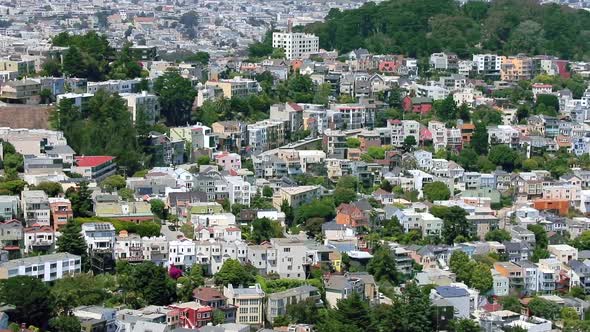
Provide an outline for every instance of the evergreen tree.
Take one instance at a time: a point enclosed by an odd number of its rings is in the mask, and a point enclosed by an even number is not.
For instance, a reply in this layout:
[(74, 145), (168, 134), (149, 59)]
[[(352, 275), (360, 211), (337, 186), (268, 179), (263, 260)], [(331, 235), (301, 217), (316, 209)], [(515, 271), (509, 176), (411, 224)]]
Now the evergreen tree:
[(87, 245), (81, 233), (81, 226), (76, 223), (73, 219), (70, 219), (65, 226), (60, 229), (61, 235), (57, 240), (56, 244), (58, 252), (64, 252), (85, 257), (86, 257), (87, 253)]
[(84, 181), (79, 184), (79, 189), (71, 188), (66, 191), (66, 197), (71, 200), (74, 217), (87, 217), (92, 216), (93, 207), (92, 202), (91, 193), (88, 187), (88, 182)]
[(399, 278), (399, 274), (396, 267), (395, 261), (390, 250), (386, 247), (379, 247), (374, 253), (372, 258), (369, 262), (367, 266), (367, 271), (372, 275), (373, 275), (376, 281), (386, 280), (393, 284), (397, 284)]

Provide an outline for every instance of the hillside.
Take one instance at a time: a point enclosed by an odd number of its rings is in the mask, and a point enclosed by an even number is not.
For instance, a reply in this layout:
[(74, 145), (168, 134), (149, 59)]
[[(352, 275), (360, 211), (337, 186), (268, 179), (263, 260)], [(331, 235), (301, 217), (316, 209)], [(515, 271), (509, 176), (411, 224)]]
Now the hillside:
[(526, 53), (531, 54), (551, 54), (565, 59), (590, 60), (590, 12), (554, 5), (540, 5), (536, 0), (496, 0), (491, 3), (473, 1), (462, 7), (458, 6), (454, 0), (389, 0), (378, 4), (368, 3), (356, 10), (341, 11), (334, 9), (330, 11), (324, 23), (316, 23), (306, 26), (305, 30), (317, 34), (320, 38), (320, 47), (327, 49), (335, 49), (345, 52), (361, 47), (375, 53), (396, 53), (416, 57), (422, 57), (438, 51), (449, 51), (465, 57), (471, 54), (486, 51), (508, 54)]

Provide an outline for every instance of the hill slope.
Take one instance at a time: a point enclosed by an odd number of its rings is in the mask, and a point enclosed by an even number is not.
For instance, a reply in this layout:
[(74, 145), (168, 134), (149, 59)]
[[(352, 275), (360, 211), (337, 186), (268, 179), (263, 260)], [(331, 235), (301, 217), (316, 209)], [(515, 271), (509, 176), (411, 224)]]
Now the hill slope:
[(590, 60), (590, 12), (556, 5), (540, 5), (536, 0), (496, 0), (491, 3), (473, 1), (462, 7), (458, 6), (454, 0), (389, 0), (378, 4), (368, 3), (355, 10), (342, 11), (335, 9), (331, 10), (324, 23), (316, 23), (306, 26), (304, 30), (317, 34), (320, 38), (320, 46), (327, 49), (335, 49), (345, 52), (361, 47), (376, 53), (397, 53), (415, 57), (426, 56), (434, 52), (443, 51), (454, 52), (461, 56), (487, 51), (508, 54), (526, 53), (531, 54), (550, 54), (567, 59)]

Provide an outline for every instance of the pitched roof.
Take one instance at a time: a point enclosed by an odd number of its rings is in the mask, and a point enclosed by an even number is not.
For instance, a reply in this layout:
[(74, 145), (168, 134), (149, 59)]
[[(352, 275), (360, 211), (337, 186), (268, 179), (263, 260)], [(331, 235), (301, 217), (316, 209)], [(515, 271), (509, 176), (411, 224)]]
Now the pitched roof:
[(221, 292), (215, 289), (207, 287), (201, 287), (193, 289), (193, 293), (194, 297), (197, 299), (205, 301), (223, 300), (227, 299)]

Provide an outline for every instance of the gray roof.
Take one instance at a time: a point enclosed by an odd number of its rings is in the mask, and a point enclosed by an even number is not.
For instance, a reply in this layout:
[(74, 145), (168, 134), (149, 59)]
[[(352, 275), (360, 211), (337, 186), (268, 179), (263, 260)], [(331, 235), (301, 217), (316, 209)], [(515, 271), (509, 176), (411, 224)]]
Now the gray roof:
[(48, 153), (53, 154), (75, 154), (75, 151), (68, 145), (55, 145), (57, 146), (52, 146), (51, 149), (47, 151)]
[(460, 297), (469, 296), (469, 293), (465, 289), (457, 287), (449, 286), (438, 286), (440, 287), (436, 287), (436, 290), (442, 297), (447, 298)]
[(68, 259), (81, 259), (81, 257), (79, 256), (67, 253), (57, 253), (55, 254), (45, 255), (16, 259), (1, 263), (0, 264), (1, 267), (4, 267), (9, 269), (13, 267), (25, 266), (29, 265), (38, 264), (44, 264), (47, 262), (62, 261)]
[(285, 291), (273, 293), (268, 295), (269, 299), (278, 299), (283, 298), (300, 295), (301, 294), (307, 294), (319, 291), (316, 287), (308, 285), (304, 285), (302, 286), (301, 286), (285, 290)]

